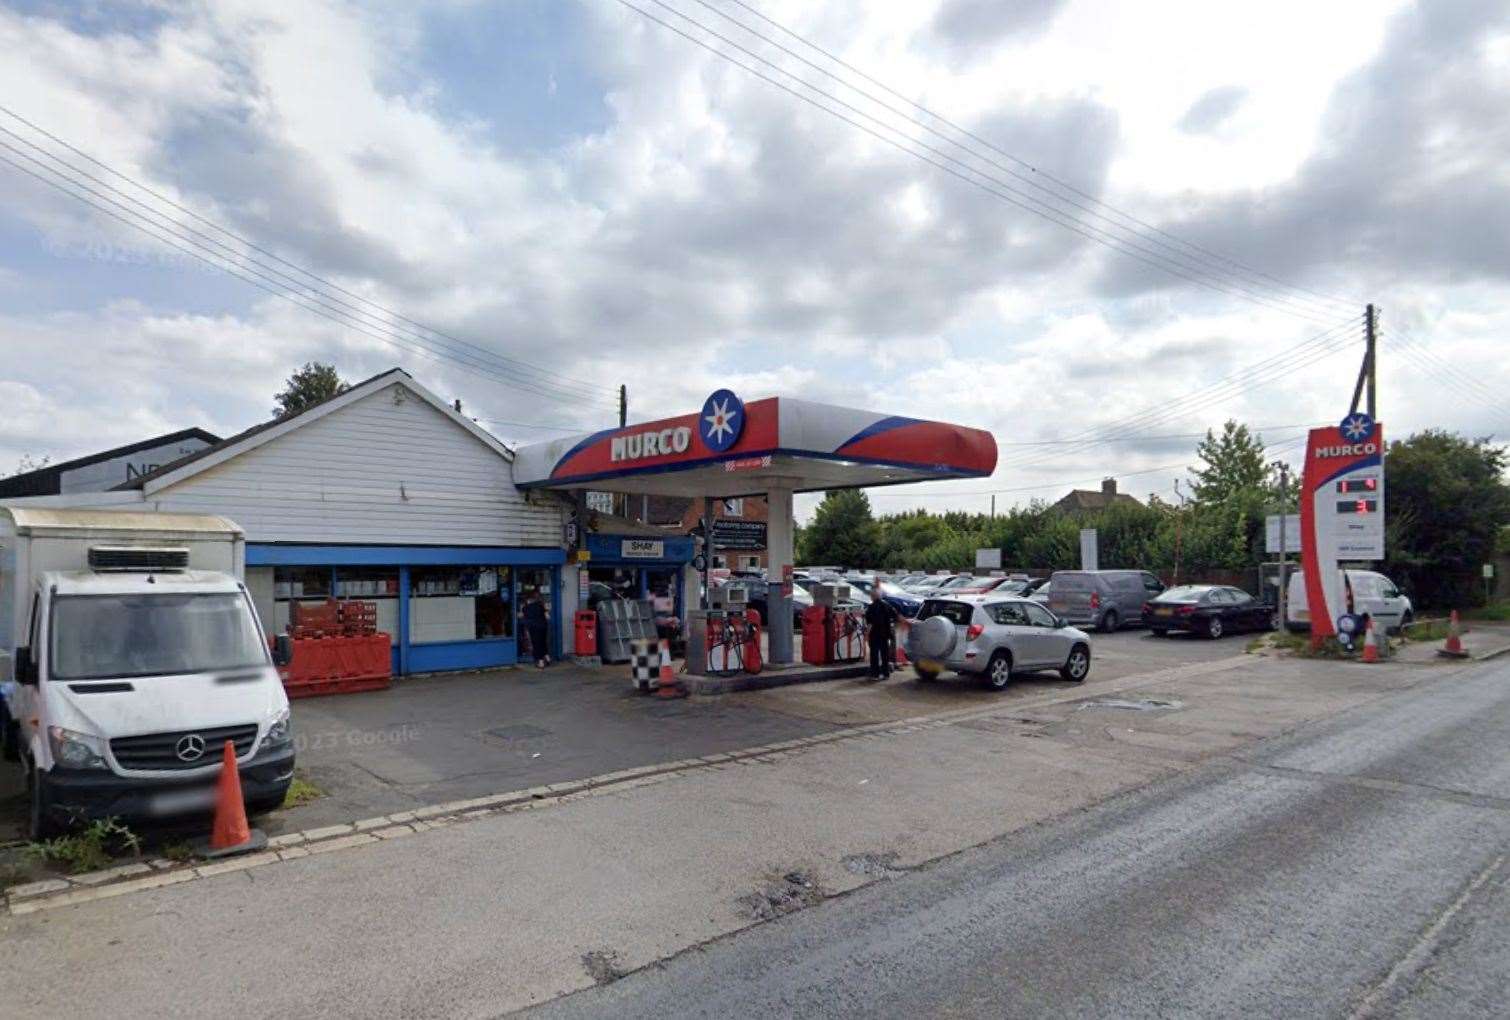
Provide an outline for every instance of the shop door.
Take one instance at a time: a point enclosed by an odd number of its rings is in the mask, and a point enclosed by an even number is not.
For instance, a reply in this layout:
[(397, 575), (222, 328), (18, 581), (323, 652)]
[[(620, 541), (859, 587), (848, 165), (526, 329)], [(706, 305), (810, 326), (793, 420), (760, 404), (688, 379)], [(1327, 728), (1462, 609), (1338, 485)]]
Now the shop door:
[(546, 636), (547, 649), (545, 654), (553, 658), (558, 657), (556, 616), (557, 606), (554, 585), (555, 571), (549, 568), (526, 568), (517, 570), (518, 584), (517, 604), (520, 617), (518, 658), (522, 662), (536, 661), (544, 656), (533, 646), (534, 636), (524, 624), (523, 619), (525, 607), (537, 596), (545, 611), (547, 619)]

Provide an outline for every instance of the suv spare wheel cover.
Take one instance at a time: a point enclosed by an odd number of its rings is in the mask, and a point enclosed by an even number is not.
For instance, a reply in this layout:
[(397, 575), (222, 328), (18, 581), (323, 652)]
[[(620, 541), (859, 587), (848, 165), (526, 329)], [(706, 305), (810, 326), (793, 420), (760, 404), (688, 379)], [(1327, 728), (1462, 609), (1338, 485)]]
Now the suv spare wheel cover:
[(915, 637), (914, 646), (917, 656), (938, 659), (946, 657), (952, 649), (956, 639), (956, 629), (954, 624), (945, 616), (932, 616), (914, 626)]

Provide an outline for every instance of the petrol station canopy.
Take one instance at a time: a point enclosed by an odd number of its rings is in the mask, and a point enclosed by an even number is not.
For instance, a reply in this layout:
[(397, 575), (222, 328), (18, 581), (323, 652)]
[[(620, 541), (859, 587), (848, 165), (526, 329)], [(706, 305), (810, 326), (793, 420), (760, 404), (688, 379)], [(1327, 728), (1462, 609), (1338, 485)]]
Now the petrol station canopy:
[(520, 447), (514, 463), (515, 484), (522, 488), (585, 489), (695, 497), (730, 498), (783, 490), (794, 492), (889, 485), (934, 480), (990, 476), (996, 466), (997, 447), (989, 431), (781, 397), (743, 402), (727, 389), (712, 393), (699, 412)]

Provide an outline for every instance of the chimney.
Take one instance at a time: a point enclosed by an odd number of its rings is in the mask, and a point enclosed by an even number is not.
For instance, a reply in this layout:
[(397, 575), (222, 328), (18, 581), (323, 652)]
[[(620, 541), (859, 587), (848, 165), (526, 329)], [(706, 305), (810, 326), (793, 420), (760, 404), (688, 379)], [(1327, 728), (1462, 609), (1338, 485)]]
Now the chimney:
[(1117, 494), (1117, 483), (1115, 478), (1104, 478), (1101, 484), (1101, 491), (1108, 501), (1113, 500)]

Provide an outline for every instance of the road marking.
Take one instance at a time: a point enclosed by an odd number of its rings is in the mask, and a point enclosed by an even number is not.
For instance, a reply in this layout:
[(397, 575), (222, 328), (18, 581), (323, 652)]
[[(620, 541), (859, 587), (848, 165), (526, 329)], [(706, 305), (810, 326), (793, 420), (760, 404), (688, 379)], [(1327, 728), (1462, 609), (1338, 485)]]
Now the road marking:
[(1376, 1008), (1393, 991), (1407, 971), (1418, 970), (1435, 948), (1435, 943), (1450, 922), (1467, 904), (1471, 898), (1506, 862), (1506, 855), (1501, 854), (1481, 870), (1459, 895), (1421, 934), (1411, 948), (1391, 969), (1384, 979), (1365, 996), (1351, 1015), (1351, 1020), (1362, 1020), (1373, 1015)]

